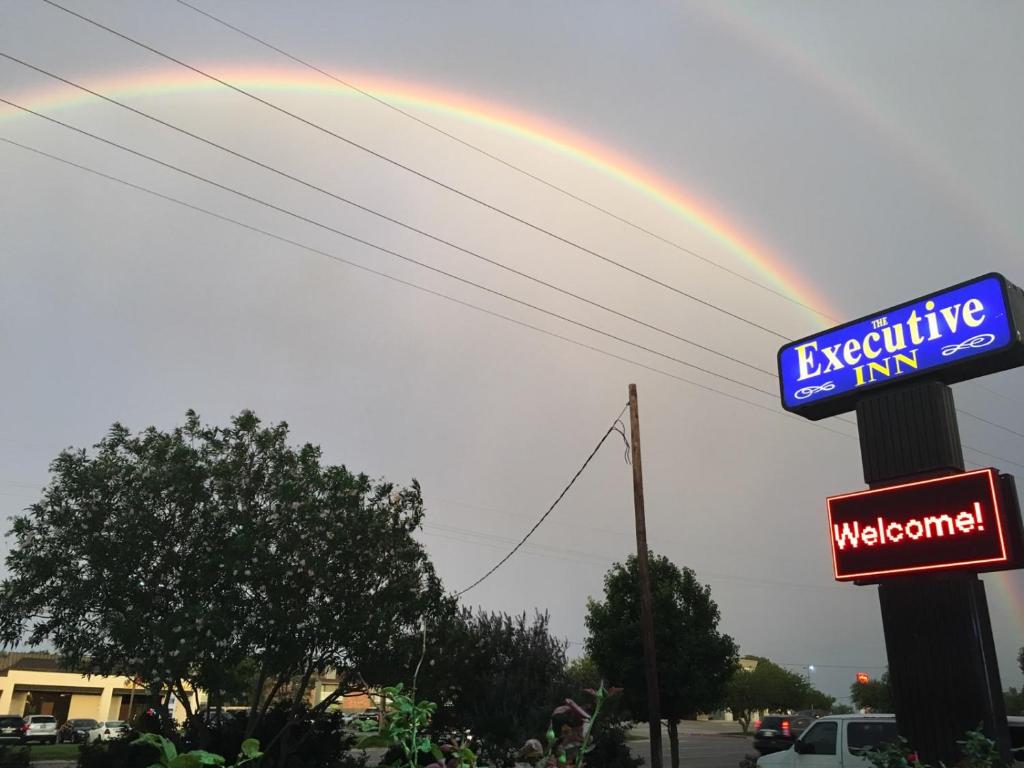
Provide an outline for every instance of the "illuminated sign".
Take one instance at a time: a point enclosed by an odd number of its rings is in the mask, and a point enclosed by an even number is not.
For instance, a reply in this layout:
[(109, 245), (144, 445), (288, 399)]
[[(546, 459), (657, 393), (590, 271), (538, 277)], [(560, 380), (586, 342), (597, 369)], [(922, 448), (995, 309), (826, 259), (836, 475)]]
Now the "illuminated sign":
[(996, 469), (983, 469), (954, 475), (832, 497), (827, 500), (830, 536), (835, 578), (839, 580), (876, 581), (887, 576), (955, 569), (975, 571), (998, 570), (1017, 567), (1021, 554), (1021, 522), (1012, 478), (999, 475)]
[(870, 678), (868, 674), (863, 672), (856, 672), (856, 684), (867, 684), (870, 682)]
[(924, 375), (949, 383), (957, 382), (1024, 364), (1024, 292), (997, 274), (990, 274), (785, 345), (778, 352), (778, 364), (783, 408), (811, 419), (819, 419), (853, 409), (859, 396), (869, 390)]

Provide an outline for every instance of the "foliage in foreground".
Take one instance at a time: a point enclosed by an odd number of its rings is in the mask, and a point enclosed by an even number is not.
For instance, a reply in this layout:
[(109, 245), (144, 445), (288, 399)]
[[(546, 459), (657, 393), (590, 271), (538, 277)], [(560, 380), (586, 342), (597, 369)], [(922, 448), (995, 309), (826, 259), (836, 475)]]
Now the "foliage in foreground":
[[(536, 613), (531, 620), (525, 613), (517, 615), (479, 611), (474, 613), (463, 607), (430, 632), (430, 642), (416, 684), (417, 695), (439, 703), (431, 722), (434, 731), (469, 731), (474, 735), (475, 747), (482, 761), (489, 765), (510, 765), (514, 753), (530, 735), (540, 732), (547, 724), (552, 709), (569, 694), (566, 684), (566, 644), (551, 635), (548, 614)], [(414, 668), (418, 657), (409, 652), (403, 668), (395, 672), (392, 681)]]
[[(985, 736), (980, 725), (977, 729), (968, 731), (964, 739), (957, 742), (961, 751), (961, 758), (953, 768), (1000, 768), (1004, 765), (994, 741)], [(911, 748), (905, 738), (901, 737), (895, 742), (885, 744), (873, 749), (864, 750), (864, 756), (874, 768), (929, 768)]]

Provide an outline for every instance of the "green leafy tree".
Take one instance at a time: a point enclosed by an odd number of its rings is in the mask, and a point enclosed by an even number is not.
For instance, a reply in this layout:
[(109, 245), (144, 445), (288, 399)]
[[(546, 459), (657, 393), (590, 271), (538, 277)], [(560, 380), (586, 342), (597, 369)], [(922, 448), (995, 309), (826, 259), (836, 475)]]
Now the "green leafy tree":
[(582, 656), (571, 661), (566, 668), (566, 679), (571, 692), (589, 689), (597, 690), (602, 682), (601, 673), (593, 659), (588, 656)]
[(1024, 692), (1020, 691), (1014, 687), (1010, 687), (1009, 690), (1003, 693), (1006, 711), (1007, 715), (1018, 716), (1024, 714)]
[(767, 658), (750, 656), (745, 658), (756, 663), (750, 670), (738, 668), (731, 678), (726, 690), (725, 703), (746, 734), (754, 712), (761, 711), (783, 712), (799, 709), (831, 709), (834, 699), (810, 686), (805, 678), (772, 662)]
[[(723, 703), (726, 684), (737, 662), (737, 648), (732, 638), (718, 631), (720, 613), (708, 587), (700, 583), (691, 569), (678, 567), (666, 557), (650, 555), (650, 571), (661, 716), (667, 720), (673, 768), (679, 768), (678, 725), (680, 720), (717, 709)], [(647, 718), (646, 691), (636, 556), (630, 556), (624, 564), (615, 563), (604, 578), (604, 601), (589, 600), (586, 621), (589, 633), (585, 649), (611, 685), (623, 687), (628, 708), (636, 718)]]
[(870, 681), (866, 683), (854, 683), (851, 687), (851, 698), (855, 707), (878, 713), (891, 713), (893, 709), (892, 698), (888, 672), (886, 672), (879, 679)]
[[(190, 411), (184, 425), (166, 433), (151, 427), (136, 435), (117, 423), (91, 451), (66, 449), (51, 464), (51, 479), (40, 501), (14, 520), (15, 544), (6, 560), (10, 574), (0, 587), (0, 643), (51, 642), (67, 662), (94, 672), (142, 678), (156, 696), (174, 691), (190, 713), (194, 705), (184, 693), (184, 683), (222, 693), (237, 685), (239, 670), (248, 666), (250, 712), (246, 736), (251, 735), (280, 691), (289, 691), (290, 716), (265, 749), (264, 765), (287, 758), (292, 730), (305, 715), (303, 700), (313, 677), (334, 669), (352, 674), (393, 654), (395, 642), (414, 634), (419, 619), (444, 603), (441, 587), (426, 553), (413, 535), (423, 520), (420, 486), (400, 487), (322, 463), (319, 447), (289, 445), (287, 424), (264, 426), (251, 412), (243, 412), (226, 427), (206, 426)], [(341, 693), (341, 689), (311, 714), (318, 715)]]
[(440, 703), (433, 722), (436, 729), (464, 729), (472, 732), (481, 759), (488, 764), (512, 764), (514, 752), (532, 735), (544, 731), (552, 710), (566, 695), (566, 643), (550, 635), (548, 614), (536, 613), (531, 621), (526, 614), (512, 615), (459, 608), (444, 624), (429, 631), (427, 657), (418, 677), (416, 694)]

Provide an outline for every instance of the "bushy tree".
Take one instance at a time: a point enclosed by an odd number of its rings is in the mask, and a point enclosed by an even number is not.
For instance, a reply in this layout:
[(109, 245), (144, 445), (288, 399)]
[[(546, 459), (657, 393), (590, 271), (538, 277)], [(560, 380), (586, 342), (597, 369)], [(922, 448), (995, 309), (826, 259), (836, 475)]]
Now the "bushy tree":
[[(700, 584), (691, 568), (679, 568), (666, 557), (650, 555), (650, 571), (661, 715), (668, 723), (673, 768), (678, 768), (678, 725), (680, 720), (719, 708), (723, 702), (726, 684), (737, 660), (737, 648), (732, 638), (718, 631), (720, 613), (708, 586)], [(630, 556), (625, 564), (615, 563), (604, 578), (604, 601), (589, 600), (586, 621), (589, 633), (585, 649), (610, 684), (624, 688), (626, 705), (636, 719), (647, 719), (647, 702), (640, 614), (639, 585), (636, 556)]]
[(412, 535), (422, 522), (423, 504), (418, 483), (402, 488), (323, 463), (317, 446), (290, 447), (287, 424), (265, 426), (250, 412), (242, 412), (226, 427), (206, 426), (190, 411), (183, 426), (166, 433), (151, 427), (136, 435), (117, 423), (91, 451), (68, 449), (55, 458), (43, 498), (14, 520), (15, 544), (7, 558), (10, 575), (1, 585), (0, 642), (52, 642), (67, 663), (99, 673), (142, 678), (154, 693), (175, 691), (190, 712), (195, 706), (184, 693), (184, 682), (218, 693), (237, 683), (237, 670), (250, 664), (248, 733), (254, 732), (274, 699), (286, 688), (290, 693), (288, 715), (267, 750), (284, 760), (312, 677), (332, 669), (355, 672), (391, 655), (394, 642), (414, 633), (418, 621), (444, 602), (441, 587), (425, 551)]
[(566, 643), (550, 635), (548, 614), (536, 613), (531, 621), (525, 613), (516, 616), (460, 608), (442, 625), (429, 629), (426, 659), (417, 681), (420, 696), (440, 703), (434, 718), (435, 729), (463, 729), (471, 731), (481, 750), (481, 756), (488, 764), (511, 764), (513, 753), (528, 739), (545, 732), (552, 709), (566, 696)]
[(893, 713), (892, 697), (888, 672), (886, 672), (878, 679), (863, 683), (855, 683), (851, 685), (851, 698), (855, 707), (878, 713)]
[(757, 662), (750, 670), (737, 668), (726, 689), (725, 704), (746, 733), (754, 712), (761, 711), (783, 712), (800, 709), (830, 709), (834, 699), (811, 687), (805, 678), (774, 663), (766, 657), (744, 657)]

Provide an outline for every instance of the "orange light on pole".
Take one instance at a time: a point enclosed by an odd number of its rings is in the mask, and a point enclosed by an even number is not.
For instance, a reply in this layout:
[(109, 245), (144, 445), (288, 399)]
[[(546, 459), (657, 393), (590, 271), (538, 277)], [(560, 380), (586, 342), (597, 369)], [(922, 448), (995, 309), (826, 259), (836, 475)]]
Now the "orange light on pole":
[(862, 672), (856, 672), (856, 682), (859, 684), (865, 684), (869, 683), (870, 679), (869, 674)]

